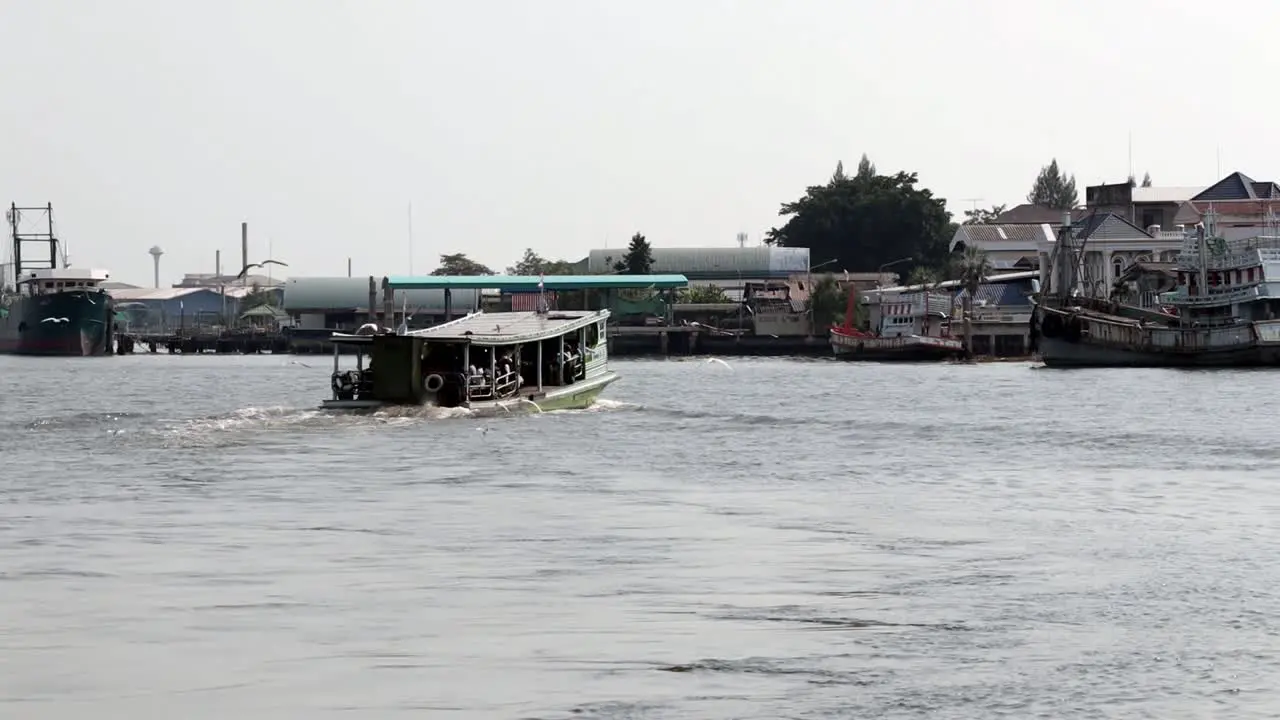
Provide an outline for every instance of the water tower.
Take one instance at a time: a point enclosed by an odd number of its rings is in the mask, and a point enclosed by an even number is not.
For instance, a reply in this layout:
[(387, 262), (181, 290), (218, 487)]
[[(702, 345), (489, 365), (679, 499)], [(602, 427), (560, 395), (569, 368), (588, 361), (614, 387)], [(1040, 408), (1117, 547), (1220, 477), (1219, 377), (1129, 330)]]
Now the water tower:
[(148, 252), (153, 257), (154, 267), (154, 287), (159, 290), (160, 284), (160, 259), (163, 254), (163, 250), (158, 246), (153, 246)]

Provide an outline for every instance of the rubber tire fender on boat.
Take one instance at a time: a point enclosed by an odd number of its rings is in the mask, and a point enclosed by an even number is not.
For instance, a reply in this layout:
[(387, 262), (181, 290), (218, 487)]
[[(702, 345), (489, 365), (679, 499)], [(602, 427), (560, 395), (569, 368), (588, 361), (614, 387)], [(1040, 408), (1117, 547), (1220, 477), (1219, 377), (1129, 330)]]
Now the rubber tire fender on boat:
[(1041, 324), (1040, 335), (1045, 338), (1053, 339), (1062, 335), (1062, 321), (1060, 317), (1054, 314), (1046, 314)]
[(1078, 342), (1082, 336), (1082, 323), (1079, 318), (1072, 316), (1066, 323), (1064, 334), (1063, 338), (1069, 342)]
[(444, 379), (440, 374), (434, 373), (425, 378), (424, 387), (429, 392), (437, 392), (443, 388), (444, 384)]

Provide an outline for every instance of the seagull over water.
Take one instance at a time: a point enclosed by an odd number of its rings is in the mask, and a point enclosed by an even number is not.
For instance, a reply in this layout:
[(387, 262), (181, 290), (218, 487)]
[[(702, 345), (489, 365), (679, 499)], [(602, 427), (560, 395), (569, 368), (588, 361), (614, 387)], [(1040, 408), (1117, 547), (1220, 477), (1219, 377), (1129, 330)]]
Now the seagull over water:
[(42, 323), (52, 322), (57, 323), (64, 323), (69, 322), (69, 319), (65, 317), (47, 317), (41, 320)]

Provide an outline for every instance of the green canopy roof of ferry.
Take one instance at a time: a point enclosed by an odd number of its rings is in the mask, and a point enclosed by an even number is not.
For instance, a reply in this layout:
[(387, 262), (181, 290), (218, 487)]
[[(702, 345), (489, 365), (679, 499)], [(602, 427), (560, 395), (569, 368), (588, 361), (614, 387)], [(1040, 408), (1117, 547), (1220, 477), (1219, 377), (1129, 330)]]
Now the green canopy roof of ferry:
[[(393, 290), (414, 289), (496, 289), (512, 292), (534, 292), (538, 290), (539, 276), (483, 275), (479, 276), (392, 276), (387, 278)], [(553, 275), (542, 278), (545, 290), (618, 289), (650, 288), (659, 289), (683, 288), (688, 286), (688, 279), (683, 275), (674, 274), (658, 275)]]

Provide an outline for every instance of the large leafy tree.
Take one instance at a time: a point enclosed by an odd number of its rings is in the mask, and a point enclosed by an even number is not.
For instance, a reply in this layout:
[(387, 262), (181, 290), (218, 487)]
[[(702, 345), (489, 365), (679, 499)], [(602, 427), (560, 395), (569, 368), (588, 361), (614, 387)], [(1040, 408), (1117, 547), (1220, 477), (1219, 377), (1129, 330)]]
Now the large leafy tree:
[(965, 225), (990, 224), (994, 224), (999, 216), (1007, 209), (1005, 205), (995, 205), (988, 209), (978, 208), (964, 211), (965, 220), (961, 223)]
[(649, 243), (643, 234), (637, 232), (632, 237), (626, 253), (614, 266), (614, 271), (620, 274), (637, 275), (646, 275), (651, 274), (652, 260), (652, 250)]
[(1069, 176), (1060, 170), (1055, 157), (1049, 165), (1042, 167), (1027, 197), (1028, 202), (1034, 204), (1060, 210), (1070, 210), (1076, 207), (1078, 203), (1078, 194), (1074, 175)]
[(528, 276), (537, 275), (570, 275), (574, 273), (574, 264), (567, 261), (561, 260), (548, 260), (540, 256), (530, 248), (526, 248), (521, 260), (506, 269), (507, 274)]
[(440, 266), (430, 274), (434, 276), (465, 276), (492, 275), (496, 274), (490, 268), (469, 258), (465, 253), (440, 254)]
[(764, 238), (767, 244), (790, 247), (808, 247), (813, 265), (834, 260), (837, 267), (851, 271), (874, 271), (891, 263), (899, 273), (909, 273), (914, 267), (922, 265), (940, 267), (946, 262), (948, 243), (955, 230), (943, 200), (934, 197), (929, 190), (917, 187), (917, 174), (901, 172), (891, 175), (879, 175), (866, 158), (852, 178), (839, 171), (825, 184), (809, 187), (800, 199), (782, 205), (779, 214), (788, 218), (783, 227), (770, 229)]

